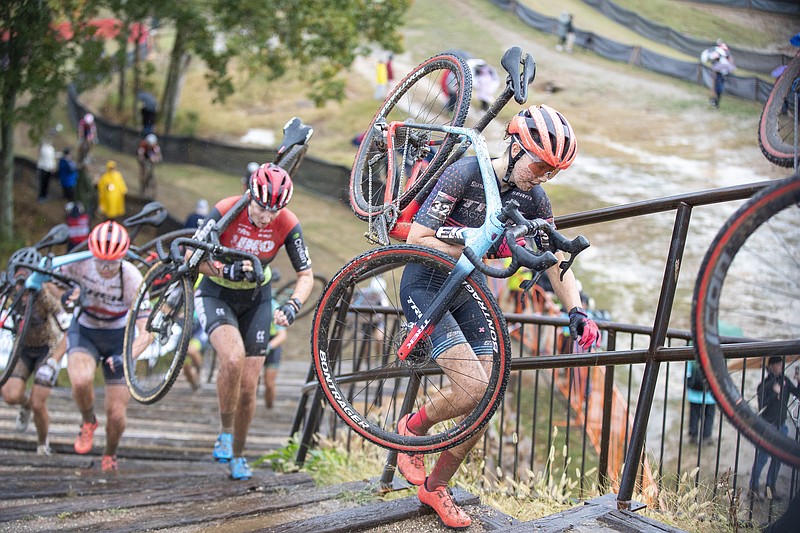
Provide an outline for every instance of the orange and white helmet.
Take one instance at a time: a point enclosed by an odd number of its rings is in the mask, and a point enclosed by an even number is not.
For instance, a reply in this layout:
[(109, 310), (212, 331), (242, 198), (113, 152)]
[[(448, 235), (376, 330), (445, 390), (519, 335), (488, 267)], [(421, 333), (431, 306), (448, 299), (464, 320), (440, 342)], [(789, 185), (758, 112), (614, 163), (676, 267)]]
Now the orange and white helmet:
[(525, 149), (556, 169), (561, 170), (568, 168), (574, 160), (577, 154), (577, 142), (573, 128), (561, 113), (546, 105), (534, 105), (512, 118), (508, 126), (507, 133), (522, 145)]
[(271, 163), (267, 163), (260, 166), (250, 177), (249, 187), (251, 198), (264, 208), (273, 211), (278, 211), (287, 205), (291, 198), (293, 191), (293, 183), (288, 173), (280, 166)]
[(118, 260), (124, 258), (130, 246), (130, 239), (127, 231), (125, 227), (113, 220), (109, 220), (94, 227), (89, 236), (88, 243), (88, 247), (94, 257), (101, 260), (110, 261)]

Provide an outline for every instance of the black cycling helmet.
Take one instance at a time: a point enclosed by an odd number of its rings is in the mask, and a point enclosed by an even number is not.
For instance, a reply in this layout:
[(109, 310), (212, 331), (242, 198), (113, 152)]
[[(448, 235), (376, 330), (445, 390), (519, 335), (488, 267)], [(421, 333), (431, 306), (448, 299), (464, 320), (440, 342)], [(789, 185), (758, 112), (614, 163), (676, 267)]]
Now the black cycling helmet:
[(16, 273), (17, 269), (21, 268), (37, 266), (39, 263), (42, 257), (41, 253), (34, 247), (26, 247), (20, 249), (13, 253), (8, 262), (8, 275), (9, 279), (16, 279)]

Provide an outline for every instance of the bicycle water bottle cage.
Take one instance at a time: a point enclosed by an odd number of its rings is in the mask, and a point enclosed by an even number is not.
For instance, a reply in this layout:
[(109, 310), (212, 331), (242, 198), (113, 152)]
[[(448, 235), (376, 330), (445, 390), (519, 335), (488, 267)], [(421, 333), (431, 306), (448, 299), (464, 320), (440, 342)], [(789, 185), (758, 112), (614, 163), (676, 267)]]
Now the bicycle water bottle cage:
[(505, 70), (509, 73), (509, 80), (514, 92), (514, 98), (517, 103), (522, 104), (526, 102), (528, 97), (528, 87), (533, 81), (535, 77), (536, 66), (535, 61), (531, 55), (527, 53), (523, 54), (521, 48), (515, 46), (507, 50), (504, 54), (501, 60), (501, 64)]

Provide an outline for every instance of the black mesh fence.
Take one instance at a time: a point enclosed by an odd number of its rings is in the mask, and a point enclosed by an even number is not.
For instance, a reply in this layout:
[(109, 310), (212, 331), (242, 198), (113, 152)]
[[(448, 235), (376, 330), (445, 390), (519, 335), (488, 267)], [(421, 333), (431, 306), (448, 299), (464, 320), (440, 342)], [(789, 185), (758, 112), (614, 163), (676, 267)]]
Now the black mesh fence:
[[(261, 163), (272, 161), (276, 155), (276, 149), (228, 144), (216, 141), (191, 137), (159, 135), (159, 143), (164, 161), (175, 164), (195, 165), (225, 173), (229, 173), (239, 179), (244, 175), (248, 162), (253, 161)], [(297, 185), (310, 192), (330, 198), (336, 198), (346, 203), (348, 199), (349, 168), (306, 156), (292, 178)], [(134, 128), (109, 122), (101, 117), (96, 117), (96, 122), (99, 141), (102, 145), (119, 152), (135, 155), (142, 133)], [(71, 122), (74, 126), (88, 110), (79, 101), (77, 92), (74, 86), (70, 86), (68, 93), (68, 111)]]
[[(689, 62), (664, 56), (639, 46), (626, 45), (593, 33), (575, 28), (575, 45), (592, 51), (606, 58), (627, 63), (662, 74), (705, 86), (710, 86), (712, 75), (711, 70), (699, 62), (700, 52), (714, 43), (703, 42), (693, 49), (688, 43), (690, 38), (685, 37), (686, 44), (698, 58), (697, 62)], [(730, 75), (726, 78), (725, 93), (739, 97), (763, 102), (767, 100), (773, 84), (755, 77), (745, 77)], [(546, 33), (557, 34), (558, 19), (540, 14), (528, 7), (521, 5), (516, 0), (489, 0), (495, 5), (505, 10), (511, 11), (532, 28)], [(749, 63), (748, 54), (743, 51), (731, 51), (738, 66), (762, 73), (766, 68), (750, 69), (744, 65)], [(767, 58), (776, 66), (788, 63), (791, 58), (783, 55), (775, 55), (755, 54)], [(670, 31), (662, 31), (663, 35), (652, 39), (667, 44), (678, 39), (678, 33)], [(599, 0), (585, 0), (589, 5), (604, 4), (611, 11), (614, 6), (620, 13), (624, 11), (610, 3)], [(636, 24), (632, 20), (620, 22), (633, 29)], [(645, 19), (638, 18), (642, 25), (647, 26)], [(649, 23), (654, 29), (656, 25)]]

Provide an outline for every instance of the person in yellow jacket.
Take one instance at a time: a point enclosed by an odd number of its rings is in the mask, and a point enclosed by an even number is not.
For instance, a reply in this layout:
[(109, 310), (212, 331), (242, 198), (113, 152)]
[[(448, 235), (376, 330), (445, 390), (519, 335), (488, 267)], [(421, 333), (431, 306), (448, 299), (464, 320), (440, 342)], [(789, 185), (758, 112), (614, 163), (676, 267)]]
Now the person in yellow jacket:
[(113, 219), (121, 216), (125, 214), (125, 196), (128, 191), (126, 184), (122, 175), (116, 168), (116, 162), (110, 159), (106, 165), (106, 172), (101, 175), (97, 183), (98, 193), (98, 202), (100, 211), (109, 219)]

